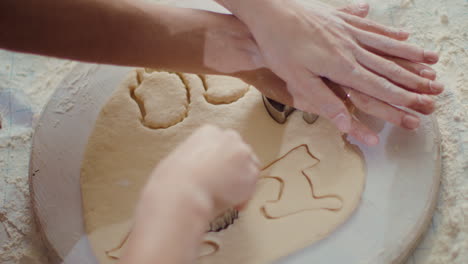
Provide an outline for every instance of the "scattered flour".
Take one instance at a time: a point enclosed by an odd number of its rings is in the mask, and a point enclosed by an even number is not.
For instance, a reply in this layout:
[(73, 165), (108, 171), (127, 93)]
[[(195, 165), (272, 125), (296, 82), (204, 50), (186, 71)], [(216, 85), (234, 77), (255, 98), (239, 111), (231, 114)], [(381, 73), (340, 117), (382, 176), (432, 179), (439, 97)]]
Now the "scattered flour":
[[(442, 138), (442, 184), (437, 208), (432, 223), (421, 244), (410, 258), (407, 264), (444, 264), (448, 263), (457, 264), (468, 263), (468, 84), (468, 2), (464, 0), (392, 0), (388, 1), (370, 0), (372, 9), (370, 17), (382, 23), (404, 28), (413, 32), (409, 41), (440, 52), (441, 61), (435, 66), (440, 80), (446, 85), (446, 92), (438, 97), (438, 109), (435, 115), (438, 121)], [(33, 222), (28, 185), (28, 165), (32, 130), (32, 126), (57, 85), (76, 63), (68, 61), (8, 52), (0, 50), (0, 112), (3, 119), (0, 139), (0, 263), (14, 264), (48, 263), (44, 255), (44, 250)], [(64, 103), (62, 111), (65, 112), (74, 105), (72, 100)], [(335, 5), (345, 1), (332, 0)]]
[[(427, 48), (435, 50), (440, 53), (440, 62), (434, 67), (438, 73), (438, 79), (446, 85), (446, 91), (437, 98), (438, 108), (435, 114), (437, 119), (442, 137), (442, 182), (438, 204), (430, 233), (430, 238), (423, 241), (425, 245), (416, 251), (413, 257), (414, 263), (447, 264), (468, 263), (468, 103), (468, 1), (459, 0), (447, 1), (439, 1), (435, 0), (421, 1), (414, 0), (415, 6), (393, 11), (395, 16), (394, 25), (409, 29), (413, 33), (410, 42), (420, 43)], [(423, 254), (418, 254), (418, 250)]]
[(42, 263), (48, 263), (44, 254), (45, 252), (34, 224), (32, 216), (28, 184), (28, 170), (32, 128), (42, 109), (61, 80), (72, 68), (77, 63), (57, 59), (13, 53), (0, 50), (0, 65), (5, 65), (4, 67), (0, 66), (0, 111), (2, 119), (2, 129), (0, 129), (0, 255), (0, 263), (10, 264), (17, 263), (23, 264)]

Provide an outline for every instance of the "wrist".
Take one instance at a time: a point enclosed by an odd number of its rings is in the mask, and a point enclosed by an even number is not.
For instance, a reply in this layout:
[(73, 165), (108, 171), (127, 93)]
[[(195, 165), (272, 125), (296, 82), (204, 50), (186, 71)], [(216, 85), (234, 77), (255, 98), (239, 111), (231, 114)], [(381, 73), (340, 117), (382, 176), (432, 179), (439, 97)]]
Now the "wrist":
[(259, 20), (258, 17), (264, 14), (265, 18), (272, 17), (270, 12), (277, 10), (284, 9), (286, 5), (284, 2), (288, 0), (218, 0), (216, 1), (222, 5), (250, 27), (254, 22)]
[[(154, 57), (149, 56), (149, 64), (143, 66), (165, 69), (171, 71), (177, 71), (202, 74), (231, 74), (235, 72), (258, 68), (262, 61), (260, 52), (248, 28), (238, 19), (232, 15), (221, 14), (200, 10), (182, 8), (166, 7), (158, 5), (148, 5), (148, 20), (153, 20), (162, 27), (166, 28), (163, 32), (171, 32), (165, 37), (158, 38), (159, 49), (155, 49)], [(156, 27), (145, 27), (152, 30)], [(153, 32), (147, 35), (158, 35)]]
[(204, 62), (208, 68), (215, 70), (215, 72), (223, 74), (231, 74), (242, 71), (258, 69), (264, 66), (262, 55), (248, 27), (233, 15), (217, 15), (210, 24), (206, 31), (206, 35)]
[(206, 232), (211, 215), (212, 208), (210, 204), (191, 187), (183, 184), (176, 184), (174, 185), (169, 182), (162, 182), (150, 181), (142, 192), (136, 214), (134, 226), (129, 240), (127, 249), (121, 263), (191, 263), (197, 256), (199, 242), (205, 232)]
[[(149, 210), (150, 211), (161, 212), (165, 214), (176, 214), (181, 208), (188, 212), (201, 221), (209, 221), (213, 214), (214, 210), (214, 205), (209, 196), (204, 193), (197, 185), (188, 181), (177, 181), (173, 179), (177, 177), (153, 177), (145, 187), (141, 194), (139, 210), (144, 211), (147, 216)], [(156, 171), (155, 173), (169, 176), (163, 171)]]

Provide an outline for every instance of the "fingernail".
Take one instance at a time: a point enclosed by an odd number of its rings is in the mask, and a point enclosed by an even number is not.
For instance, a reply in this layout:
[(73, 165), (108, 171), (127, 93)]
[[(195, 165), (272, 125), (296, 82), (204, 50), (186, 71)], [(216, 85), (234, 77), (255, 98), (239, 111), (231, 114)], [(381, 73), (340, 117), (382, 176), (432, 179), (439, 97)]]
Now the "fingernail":
[(347, 118), (345, 114), (341, 113), (336, 116), (335, 117), (333, 120), (337, 127), (343, 132), (348, 133), (350, 129), (351, 125)]
[(435, 109), (435, 102), (430, 96), (426, 95), (419, 95), (418, 97), (419, 103), (420, 103), (418, 108), (423, 112), (420, 113), (428, 114), (432, 113)]
[(418, 97), (419, 103), (423, 105), (430, 104), (433, 102), (432, 98), (427, 95), (419, 95)]
[(444, 85), (442, 83), (434, 81), (429, 81), (429, 86), (431, 91), (435, 93), (439, 93), (443, 91), (444, 89)]
[(420, 71), (420, 76), (425, 77), (423, 78), (435, 79), (436, 75), (436, 72), (432, 70), (424, 69)]
[(438, 55), (437, 53), (432, 51), (424, 50), (424, 60), (426, 60), (428, 62), (432, 63), (436, 63), (438, 60)]
[(402, 121), (403, 128), (404, 127), (408, 129), (412, 129), (411, 130), (415, 129), (419, 127), (420, 122), (419, 118), (415, 117), (411, 115), (405, 115)]
[(363, 10), (367, 10), (368, 6), (368, 4), (363, 2), (358, 4), (359, 9)]
[(368, 134), (370, 135), (366, 135), (365, 138), (365, 140), (366, 144), (371, 145), (376, 145), (378, 142), (378, 138), (376, 136), (372, 135)]
[(401, 38), (408, 38), (409, 36), (409, 32), (403, 31), (404, 30), (400, 30), (398, 33), (398, 37)]

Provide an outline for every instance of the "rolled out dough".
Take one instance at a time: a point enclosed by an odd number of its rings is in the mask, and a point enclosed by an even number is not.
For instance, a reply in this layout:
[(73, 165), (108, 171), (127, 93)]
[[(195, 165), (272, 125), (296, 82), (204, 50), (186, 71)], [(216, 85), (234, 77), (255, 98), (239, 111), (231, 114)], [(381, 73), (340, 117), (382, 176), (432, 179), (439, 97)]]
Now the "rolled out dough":
[[(263, 104), (261, 95), (256, 89), (248, 89), (239, 96), (231, 96), (238, 93), (240, 81), (230, 78), (216, 77), (214, 82), (203, 82), (203, 77), (191, 74), (170, 74), (158, 72), (147, 72), (139, 69), (131, 72), (100, 113), (88, 143), (82, 166), (81, 182), (86, 229), (93, 249), (101, 263), (116, 263), (106, 252), (117, 247), (129, 231), (133, 212), (141, 189), (155, 165), (196, 128), (205, 123), (211, 123), (226, 128), (236, 129), (253, 148), (264, 165), (254, 197), (233, 225), (222, 231), (208, 233), (201, 245), (199, 263), (229, 263), (256, 264), (267, 263), (305, 247), (325, 237), (348, 219), (359, 203), (365, 181), (365, 166), (359, 151), (344, 140), (342, 134), (327, 121), (320, 118), (313, 124), (306, 124), (299, 112), (293, 113), (285, 124), (278, 124), (268, 114)], [(169, 109), (186, 109), (184, 118), (175, 122), (166, 122), (167, 128), (146, 127), (143, 114), (156, 116), (163, 120), (168, 116), (162, 107)], [(146, 80), (153, 80), (155, 89), (145, 85), (144, 106), (155, 110), (142, 109), (142, 104), (136, 101), (131, 91), (138, 91)], [(220, 91), (224, 88), (237, 90), (216, 94), (230, 97), (219, 100), (228, 103), (216, 104), (207, 101), (206, 91)], [(188, 97), (186, 106), (179, 96), (166, 96), (169, 92), (162, 92), (159, 88), (187, 90)], [(165, 84), (174, 83), (174, 87), (160, 86), (156, 79)], [(111, 256), (118, 257), (120, 252), (112, 252)], [(178, 76), (181, 82), (174, 81), (173, 76)], [(171, 117), (166, 120), (177, 120)]]

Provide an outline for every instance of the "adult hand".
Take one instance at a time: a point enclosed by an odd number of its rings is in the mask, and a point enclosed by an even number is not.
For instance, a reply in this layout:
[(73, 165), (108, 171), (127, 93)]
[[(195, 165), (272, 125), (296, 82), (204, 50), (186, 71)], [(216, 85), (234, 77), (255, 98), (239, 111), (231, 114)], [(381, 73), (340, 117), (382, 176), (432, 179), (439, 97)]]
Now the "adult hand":
[[(308, 1), (306, 5), (294, 0), (218, 0), (247, 25), (260, 49), (265, 65), (286, 82), (288, 91), (292, 98), (292, 106), (301, 110), (318, 114), (328, 118), (343, 132), (351, 132), (353, 120), (345, 105), (322, 80), (322, 77), (380, 102), (409, 108), (424, 114), (428, 114), (434, 111), (434, 101), (426, 94), (439, 94), (443, 89), (443, 84), (431, 80), (434, 73), (430, 71), (413, 72), (401, 65), (407, 63), (436, 63), (439, 56), (435, 53), (401, 41), (408, 39), (409, 33), (390, 28), (360, 17), (367, 12), (368, 5), (361, 5), (363, 12), (358, 11), (353, 7), (338, 10), (317, 1)], [(382, 54), (395, 59), (391, 61)]]
[[(322, 79), (327, 87), (335, 94), (349, 107), (351, 102), (353, 107), (355, 107), (359, 110), (380, 119), (406, 129), (416, 129), (420, 123), (420, 117), (404, 109), (399, 108), (354, 89), (334, 83), (326, 79)], [(287, 105), (293, 105), (294, 99), (288, 90), (286, 83), (268, 69), (259, 69), (261, 70), (241, 72), (236, 76), (242, 79), (246, 82), (256, 87), (261, 93), (270, 98)], [(374, 145), (378, 143), (379, 139), (377, 134), (366, 126), (366, 124), (360, 122), (357, 118), (353, 117), (349, 134), (357, 140), (368, 145)], [(428, 80), (434, 80), (436, 76), (434, 71), (428, 66), (393, 57), (385, 57), (390, 61), (399, 65), (408, 71), (417, 74), (424, 73), (421, 75)]]

